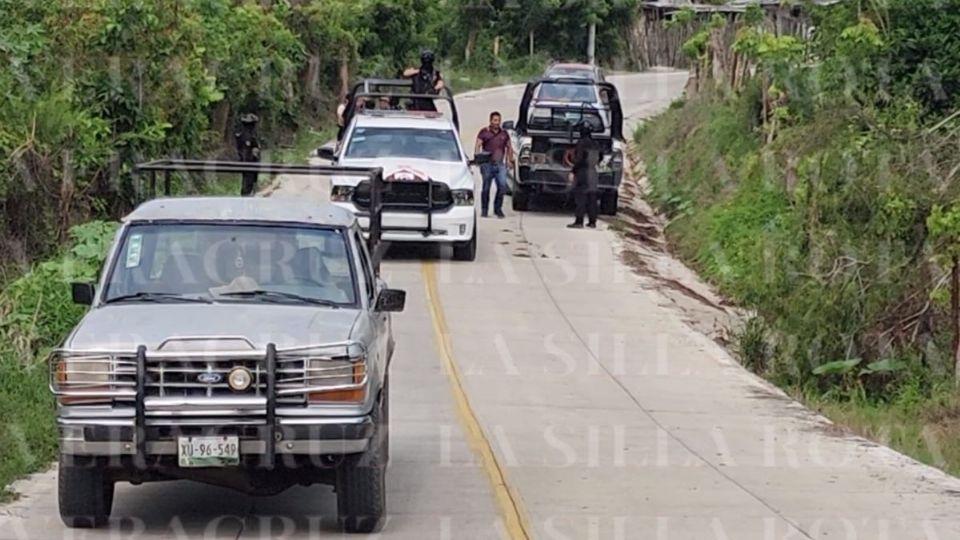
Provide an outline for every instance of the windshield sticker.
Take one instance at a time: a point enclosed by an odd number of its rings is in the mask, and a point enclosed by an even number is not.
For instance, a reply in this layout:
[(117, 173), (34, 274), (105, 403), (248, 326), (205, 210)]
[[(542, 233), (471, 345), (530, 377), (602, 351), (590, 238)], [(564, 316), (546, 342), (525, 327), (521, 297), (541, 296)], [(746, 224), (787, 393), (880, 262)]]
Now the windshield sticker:
[(142, 249), (142, 241), (143, 239), (142, 234), (135, 234), (131, 236), (128, 246), (125, 268), (134, 268), (139, 266), (140, 264)]

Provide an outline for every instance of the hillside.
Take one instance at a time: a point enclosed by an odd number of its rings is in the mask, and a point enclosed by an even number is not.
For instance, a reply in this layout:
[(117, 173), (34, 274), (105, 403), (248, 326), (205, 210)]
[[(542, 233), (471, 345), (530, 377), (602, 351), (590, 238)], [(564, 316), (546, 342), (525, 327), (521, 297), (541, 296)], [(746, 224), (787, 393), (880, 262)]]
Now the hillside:
[(960, 300), (957, 259), (960, 228), (957, 179), (960, 90), (960, 2), (935, 3), (910, 0), (859, 11), (856, 2), (812, 9), (813, 37), (774, 34), (756, 9), (729, 20), (719, 16), (701, 20), (700, 29), (683, 47), (697, 65), (687, 98), (636, 132), (636, 142), (647, 164), (652, 200), (671, 220), (667, 233), (675, 251), (726, 294), (755, 314), (739, 335), (737, 349), (744, 364), (856, 430), (955, 473), (960, 472), (960, 427), (956, 386)]

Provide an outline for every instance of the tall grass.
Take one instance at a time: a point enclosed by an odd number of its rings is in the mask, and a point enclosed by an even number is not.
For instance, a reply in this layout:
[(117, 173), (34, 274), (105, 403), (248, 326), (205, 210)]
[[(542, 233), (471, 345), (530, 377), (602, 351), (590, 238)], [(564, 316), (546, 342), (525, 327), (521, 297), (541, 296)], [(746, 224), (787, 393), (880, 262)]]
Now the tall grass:
[[(49, 350), (60, 342), (83, 315), (84, 309), (71, 303), (69, 282), (94, 279), (103, 261), (116, 230), (116, 224), (108, 222), (90, 222), (70, 229), (72, 245), (58, 258), (40, 264), (26, 274), (10, 283), (0, 294), (0, 418), (4, 418), (0, 430), (0, 486), (5, 486), (21, 475), (43, 468), (54, 459), (57, 449), (57, 436), (54, 418), (54, 400), (48, 388), (48, 371), (45, 359)], [(4, 489), (0, 498), (12, 495)]]
[(785, 127), (772, 144), (763, 144), (758, 127), (758, 93), (754, 87), (738, 96), (706, 95), (680, 102), (638, 129), (635, 140), (648, 170), (651, 202), (671, 219), (666, 232), (675, 252), (727, 295), (756, 314), (744, 327), (735, 347), (742, 363), (849, 427), (950, 472), (960, 472), (960, 401), (952, 382), (949, 312), (941, 268), (931, 262), (925, 223), (931, 207), (952, 194), (936, 189), (936, 170), (921, 164), (922, 140), (901, 130), (892, 134), (869, 130), (842, 104), (825, 103), (811, 119)]

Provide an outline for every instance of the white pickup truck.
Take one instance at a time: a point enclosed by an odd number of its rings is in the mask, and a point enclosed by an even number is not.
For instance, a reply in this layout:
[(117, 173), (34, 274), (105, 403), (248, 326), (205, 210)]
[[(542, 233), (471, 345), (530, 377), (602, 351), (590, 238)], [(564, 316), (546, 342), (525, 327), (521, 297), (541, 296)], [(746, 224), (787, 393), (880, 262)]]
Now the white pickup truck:
[[(436, 99), (447, 99), (453, 109), (453, 114), (420, 110), (403, 110), (387, 107), (357, 109), (350, 117), (339, 145), (327, 145), (317, 150), (316, 156), (346, 167), (378, 167), (383, 169), (384, 180), (382, 226), (382, 240), (390, 242), (446, 243), (452, 245), (454, 260), (474, 261), (477, 251), (477, 217), (475, 197), (475, 180), (471, 167), (488, 159), (488, 154), (479, 154), (471, 161), (461, 144), (452, 97), (429, 96)], [(358, 214), (361, 227), (367, 227), (366, 214), (370, 204), (369, 184), (354, 176), (334, 176), (329, 200)], [(379, 104), (398, 97), (411, 100), (412, 93), (353, 92), (352, 99), (379, 98)], [(404, 84), (403, 81), (378, 81), (384, 84)]]

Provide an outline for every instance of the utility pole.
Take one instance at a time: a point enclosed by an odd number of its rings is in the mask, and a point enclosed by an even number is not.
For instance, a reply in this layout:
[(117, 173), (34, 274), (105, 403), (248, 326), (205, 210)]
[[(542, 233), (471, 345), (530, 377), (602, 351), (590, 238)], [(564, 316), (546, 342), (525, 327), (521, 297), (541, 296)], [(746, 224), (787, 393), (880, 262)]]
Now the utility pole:
[(588, 40), (587, 51), (587, 58), (590, 65), (595, 65), (596, 39), (596, 22), (591, 22), (589, 26)]

